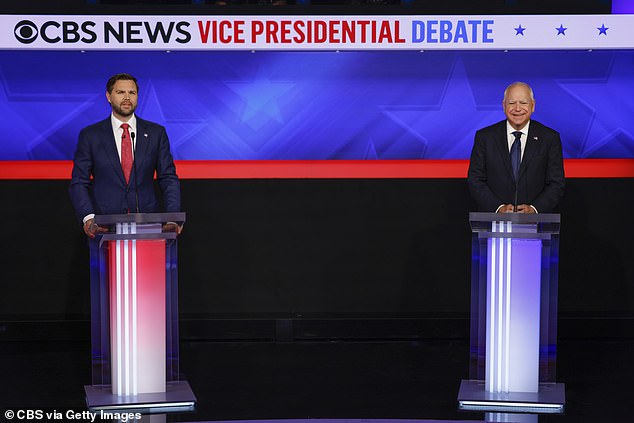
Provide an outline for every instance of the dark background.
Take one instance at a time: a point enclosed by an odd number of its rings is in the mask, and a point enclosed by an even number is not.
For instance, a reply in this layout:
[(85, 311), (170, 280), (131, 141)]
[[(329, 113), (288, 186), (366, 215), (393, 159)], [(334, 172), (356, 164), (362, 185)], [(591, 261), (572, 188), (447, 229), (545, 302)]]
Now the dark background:
[[(179, 269), (181, 328), (183, 339), (237, 340), (260, 339), (403, 339), (421, 337), (468, 337), (470, 270), (470, 230), (467, 216), (471, 206), (464, 179), (367, 180), (182, 180), (183, 207), (188, 219), (179, 242)], [(2, 280), (0, 287), (1, 339), (69, 337), (87, 339), (89, 314), (88, 249), (80, 225), (76, 222), (67, 193), (68, 181), (4, 181), (0, 181), (0, 196), (5, 204), (0, 214), (5, 242), (0, 257)], [(562, 213), (559, 288), (560, 336), (631, 336), (634, 313), (634, 227), (631, 223), (633, 205), (634, 179), (568, 179)]]

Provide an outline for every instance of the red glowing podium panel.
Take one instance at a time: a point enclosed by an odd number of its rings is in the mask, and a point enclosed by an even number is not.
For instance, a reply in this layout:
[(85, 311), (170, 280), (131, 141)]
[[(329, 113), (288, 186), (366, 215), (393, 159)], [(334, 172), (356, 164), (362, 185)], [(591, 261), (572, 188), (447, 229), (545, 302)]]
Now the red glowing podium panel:
[(111, 371), (112, 388), (113, 394), (124, 395), (165, 391), (166, 375), (166, 333), (165, 329), (166, 301), (165, 291), (166, 276), (164, 271), (166, 239), (144, 240), (126, 240), (108, 241), (109, 261), (109, 279), (111, 361), (113, 365)]
[(152, 412), (162, 412), (164, 406), (186, 409), (193, 407), (195, 399), (186, 382), (179, 379), (177, 268), (177, 244), (175, 232), (163, 232), (165, 222), (184, 223), (185, 213), (148, 214), (104, 215), (95, 217), (95, 223), (109, 230), (94, 243), (98, 245), (96, 260), (91, 260), (91, 276), (93, 385), (86, 387), (88, 406), (93, 410), (135, 409)]

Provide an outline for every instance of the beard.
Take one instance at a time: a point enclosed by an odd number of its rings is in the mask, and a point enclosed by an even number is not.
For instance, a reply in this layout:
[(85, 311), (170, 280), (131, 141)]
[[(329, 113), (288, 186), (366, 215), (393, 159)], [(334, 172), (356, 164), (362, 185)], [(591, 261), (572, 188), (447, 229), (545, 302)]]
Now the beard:
[(126, 110), (122, 109), (120, 105), (112, 104), (112, 107), (114, 111), (115, 112), (121, 116), (128, 117), (132, 115), (135, 111), (137, 107), (133, 105), (129, 110), (127, 108)]

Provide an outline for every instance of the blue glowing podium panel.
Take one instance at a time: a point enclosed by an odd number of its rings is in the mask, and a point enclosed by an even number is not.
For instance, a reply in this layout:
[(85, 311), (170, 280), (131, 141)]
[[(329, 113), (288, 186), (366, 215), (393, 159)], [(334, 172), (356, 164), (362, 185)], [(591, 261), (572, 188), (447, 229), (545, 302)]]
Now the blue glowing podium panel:
[[(559, 232), (560, 218), (559, 214), (470, 213), (472, 232), (472, 286), (470, 364), (470, 380), (485, 382), (477, 386), (497, 402), (521, 402), (517, 398), (531, 398), (534, 407), (539, 409), (539, 394), (547, 391), (552, 394), (552, 386), (555, 382), (557, 322), (557, 292)], [(561, 387), (554, 391), (564, 393)], [(549, 397), (549, 408), (553, 399)], [(563, 409), (563, 395), (560, 400)]]

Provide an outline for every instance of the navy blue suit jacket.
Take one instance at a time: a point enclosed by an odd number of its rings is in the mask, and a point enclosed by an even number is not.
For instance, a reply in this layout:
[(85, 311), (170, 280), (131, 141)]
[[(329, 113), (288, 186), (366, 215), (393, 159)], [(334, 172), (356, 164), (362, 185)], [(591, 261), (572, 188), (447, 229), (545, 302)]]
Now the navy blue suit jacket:
[[(559, 133), (536, 121), (531, 120), (526, 144), (519, 172), (517, 187), (517, 204), (531, 204), (540, 212), (553, 212), (557, 207), (564, 194), (565, 183), (561, 142)], [(476, 201), (479, 211), (495, 212), (501, 204), (514, 204), (516, 187), (513, 175), (506, 130), (506, 120), (476, 131), (474, 145), (471, 155), (467, 181), (472, 198)]]
[[(126, 184), (114, 138), (111, 117), (104, 120), (84, 128), (80, 133), (74, 160), (71, 183), (69, 188), (70, 196), (78, 218), (82, 220), (87, 214), (118, 214), (136, 211), (135, 191), (138, 186), (139, 212), (145, 213), (160, 212), (180, 212), (180, 187), (172, 157), (168, 138), (164, 127), (137, 117), (137, 124), (135, 141), (136, 183), (134, 168), (131, 174), (129, 183)], [(161, 210), (154, 186), (154, 172), (163, 195), (164, 210)]]

